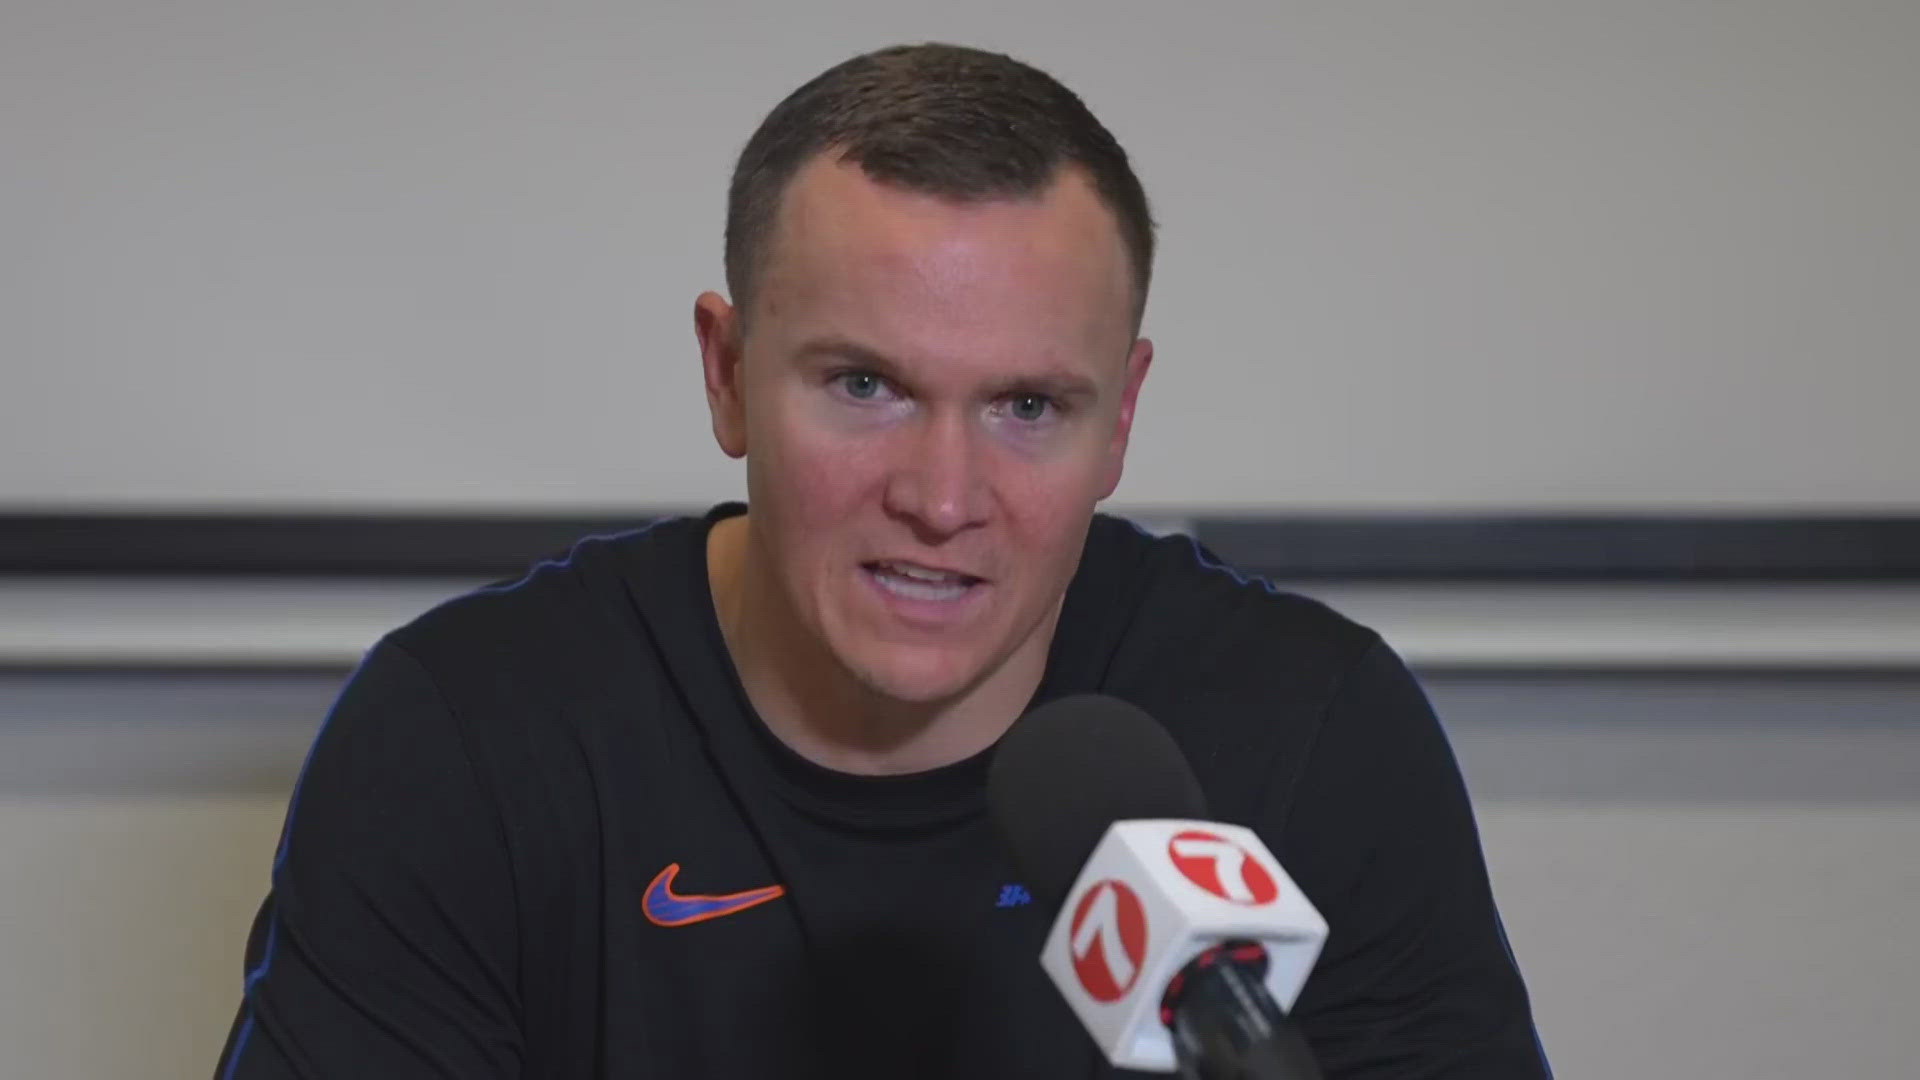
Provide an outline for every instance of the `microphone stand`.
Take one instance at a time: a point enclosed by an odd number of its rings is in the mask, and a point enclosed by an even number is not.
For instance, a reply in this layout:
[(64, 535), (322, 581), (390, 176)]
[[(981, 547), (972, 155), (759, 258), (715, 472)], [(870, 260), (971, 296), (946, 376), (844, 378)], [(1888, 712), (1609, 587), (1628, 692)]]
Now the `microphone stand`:
[(1254, 942), (1231, 942), (1206, 950), (1175, 975), (1162, 1000), (1161, 1019), (1172, 1032), (1179, 1074), (1185, 1080), (1321, 1080), (1321, 1073), (1296, 1025), (1291, 1022), (1266, 990), (1264, 982), (1268, 961), (1264, 947)]

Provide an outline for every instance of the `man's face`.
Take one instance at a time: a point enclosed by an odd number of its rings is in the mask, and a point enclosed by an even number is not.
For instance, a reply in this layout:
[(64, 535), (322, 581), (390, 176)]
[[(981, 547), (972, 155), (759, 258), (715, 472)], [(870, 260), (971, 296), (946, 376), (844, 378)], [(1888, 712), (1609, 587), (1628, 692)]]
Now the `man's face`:
[(1152, 356), (1150, 342), (1134, 339), (1132, 270), (1114, 219), (1081, 174), (1068, 169), (1038, 198), (958, 203), (877, 183), (825, 154), (803, 167), (786, 192), (742, 337), (737, 313), (715, 295), (704, 295), (696, 308), (716, 437), (729, 455), (746, 456), (754, 549), (798, 624), (860, 682), (894, 700), (932, 704), (963, 693), (1017, 655), (1045, 655), (1058, 600), (1076, 567), (1094, 506), (1118, 484), (1136, 396)]

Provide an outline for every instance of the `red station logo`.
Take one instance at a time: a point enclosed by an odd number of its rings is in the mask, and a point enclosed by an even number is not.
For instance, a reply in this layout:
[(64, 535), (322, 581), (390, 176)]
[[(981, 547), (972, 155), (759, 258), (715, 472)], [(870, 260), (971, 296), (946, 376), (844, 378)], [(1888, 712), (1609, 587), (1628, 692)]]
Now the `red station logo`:
[(1135, 891), (1117, 879), (1104, 879), (1094, 884), (1084, 895), (1074, 911), (1069, 941), (1073, 967), (1082, 987), (1093, 999), (1107, 1004), (1125, 996), (1137, 980), (1146, 954), (1147, 932), (1145, 912)]
[(1260, 906), (1274, 901), (1279, 896), (1279, 889), (1273, 877), (1253, 854), (1235, 842), (1213, 833), (1201, 830), (1187, 830), (1175, 835), (1169, 843), (1168, 853), (1172, 862), (1188, 880), (1215, 896), (1233, 903), (1248, 906)]

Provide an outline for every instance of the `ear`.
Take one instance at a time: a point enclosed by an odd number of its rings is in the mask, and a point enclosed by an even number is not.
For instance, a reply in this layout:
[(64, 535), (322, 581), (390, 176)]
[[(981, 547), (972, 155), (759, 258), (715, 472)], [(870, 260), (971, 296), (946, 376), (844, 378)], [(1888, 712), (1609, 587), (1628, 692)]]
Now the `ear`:
[(742, 382), (743, 339), (737, 310), (718, 294), (708, 291), (697, 297), (694, 313), (696, 336), (700, 347), (705, 388), (714, 436), (722, 451), (732, 458), (742, 458), (747, 453), (744, 388)]
[(1106, 469), (1098, 498), (1104, 499), (1112, 495), (1121, 478), (1139, 393), (1153, 359), (1154, 347), (1150, 339), (1143, 337), (1136, 340), (1127, 357), (1125, 378), (1119, 409), (1110, 443), (1106, 449)]

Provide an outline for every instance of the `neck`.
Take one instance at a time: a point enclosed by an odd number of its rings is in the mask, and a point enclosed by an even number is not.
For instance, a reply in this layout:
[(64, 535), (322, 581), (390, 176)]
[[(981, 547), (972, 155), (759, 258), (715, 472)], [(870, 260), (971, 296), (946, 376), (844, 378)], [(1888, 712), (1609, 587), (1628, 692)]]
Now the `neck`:
[(836, 771), (868, 775), (893, 775), (923, 771), (963, 760), (991, 746), (1017, 719), (1039, 685), (1059, 611), (1057, 604), (1042, 626), (1005, 661), (950, 698), (929, 702), (906, 702), (881, 694), (849, 672), (817, 636), (804, 631), (760, 552), (747, 514), (715, 522), (707, 538), (708, 578), (716, 615), (749, 702), (776, 737), (804, 758)]

